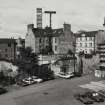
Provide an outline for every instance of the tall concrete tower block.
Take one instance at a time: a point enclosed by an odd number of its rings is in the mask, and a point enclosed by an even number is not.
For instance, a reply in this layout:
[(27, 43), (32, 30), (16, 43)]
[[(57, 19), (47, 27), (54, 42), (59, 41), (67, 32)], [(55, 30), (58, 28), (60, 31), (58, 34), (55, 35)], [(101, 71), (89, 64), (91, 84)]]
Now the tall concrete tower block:
[(37, 28), (42, 29), (42, 8), (37, 8), (36, 11), (37, 15), (36, 13), (37, 21), (36, 19), (37, 23)]

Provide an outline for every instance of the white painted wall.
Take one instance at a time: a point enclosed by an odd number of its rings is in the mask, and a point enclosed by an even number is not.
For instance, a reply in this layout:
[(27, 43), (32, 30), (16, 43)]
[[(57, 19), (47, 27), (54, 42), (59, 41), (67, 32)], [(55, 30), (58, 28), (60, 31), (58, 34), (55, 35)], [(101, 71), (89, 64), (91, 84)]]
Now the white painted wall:
[[(86, 37), (82, 37), (81, 39), (82, 39), (81, 41), (79, 36), (78, 38), (77, 36), (76, 41), (76, 53), (80, 53), (78, 52), (83, 51), (86, 53), (91, 53), (91, 50), (94, 51), (94, 38), (93, 36), (91, 41), (90, 38), (91, 37), (87, 37), (87, 40), (85, 39)], [(90, 46), (90, 43), (92, 43), (92, 46)], [(80, 44), (81, 42), (82, 46)], [(87, 47), (86, 45), (87, 43)]]
[(29, 29), (29, 30), (25, 38), (25, 47), (31, 47), (34, 53), (35, 51), (35, 37), (32, 31), (32, 29)]

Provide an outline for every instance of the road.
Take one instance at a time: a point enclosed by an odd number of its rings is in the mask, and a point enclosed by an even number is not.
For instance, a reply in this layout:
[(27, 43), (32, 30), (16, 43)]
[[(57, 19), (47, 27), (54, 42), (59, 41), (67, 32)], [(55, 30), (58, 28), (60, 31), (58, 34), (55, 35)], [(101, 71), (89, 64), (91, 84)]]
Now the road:
[[(26, 87), (23, 88), (19, 90), (8, 93), (4, 95), (0, 96), (0, 105), (83, 105), (82, 103), (78, 101), (74, 98), (74, 94), (79, 93), (86, 91), (87, 91), (87, 89), (79, 87), (79, 85), (82, 85), (88, 83), (92, 81), (97, 81), (100, 79), (95, 78), (92, 73), (91, 75), (87, 75), (82, 77), (78, 77), (66, 80), (64, 79), (57, 79), (50, 81), (42, 83), (37, 85), (33, 85)], [(100, 103), (100, 105), (105, 105), (105, 103)], [(95, 105), (99, 105), (97, 104), (95, 103)], [(4, 100), (6, 101), (3, 101)]]

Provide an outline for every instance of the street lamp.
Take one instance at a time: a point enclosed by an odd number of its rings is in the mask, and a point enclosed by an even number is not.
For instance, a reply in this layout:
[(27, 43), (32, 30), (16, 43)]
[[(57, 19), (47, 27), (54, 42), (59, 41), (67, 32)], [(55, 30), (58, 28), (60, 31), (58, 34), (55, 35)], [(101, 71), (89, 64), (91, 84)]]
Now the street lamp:
[(9, 81), (9, 85), (11, 85), (11, 72), (13, 71), (11, 67), (9, 70), (8, 68), (8, 75)]
[(74, 74), (76, 72), (75, 65), (75, 54), (76, 50), (75, 52), (76, 48), (76, 38), (74, 38), (73, 45), (74, 53), (73, 53), (74, 65)]

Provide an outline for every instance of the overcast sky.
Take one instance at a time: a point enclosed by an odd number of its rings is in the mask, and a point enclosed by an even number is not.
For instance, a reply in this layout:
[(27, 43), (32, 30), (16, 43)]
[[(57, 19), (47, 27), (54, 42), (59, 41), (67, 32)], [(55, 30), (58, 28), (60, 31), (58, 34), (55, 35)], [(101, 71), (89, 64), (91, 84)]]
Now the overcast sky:
[[(58, 13), (54, 14), (52, 19), (53, 23), (53, 28), (62, 28), (64, 22), (71, 24), (72, 30), (74, 32), (78, 31), (79, 30), (92, 30), (103, 29), (102, 25), (104, 20), (105, 12), (105, 0), (0, 0), (0, 37), (24, 37), (26, 33), (27, 25), (27, 24), (32, 23), (34, 23), (36, 28), (36, 8), (38, 7), (42, 7), (43, 9), (43, 11), (48, 10), (54, 10)], [(49, 16), (45, 14), (43, 14), (43, 27), (46, 27), (44, 26), (49, 25), (49, 20), (48, 18)]]

